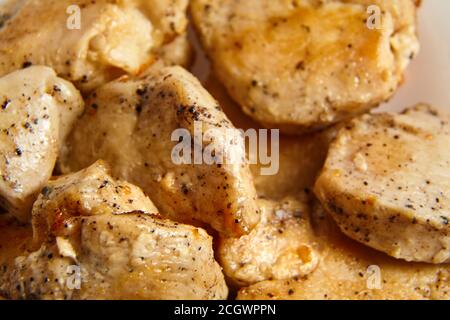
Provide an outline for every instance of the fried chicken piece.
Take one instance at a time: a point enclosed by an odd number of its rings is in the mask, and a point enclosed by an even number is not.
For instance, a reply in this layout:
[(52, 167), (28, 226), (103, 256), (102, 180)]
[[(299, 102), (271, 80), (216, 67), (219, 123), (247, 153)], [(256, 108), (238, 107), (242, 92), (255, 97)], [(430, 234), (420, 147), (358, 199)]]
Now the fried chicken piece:
[(138, 210), (146, 213), (157, 214), (158, 210), (147, 196), (143, 193), (141, 189), (127, 182), (114, 180), (109, 174), (109, 169), (104, 162), (100, 161), (79, 172), (58, 178), (47, 183), (33, 206), (32, 219), (35, 245), (40, 245), (49, 235), (49, 231), (59, 229), (63, 230), (63, 234), (72, 232), (70, 221), (71, 217), (107, 214), (120, 214)]
[(75, 217), (71, 223), (78, 224), (69, 237), (57, 237), (54, 241), (44, 243), (39, 250), (15, 259), (14, 266), (9, 268), (0, 285), (0, 291), (7, 297), (13, 299), (170, 299), (226, 299), (227, 289), (221, 269), (214, 259), (211, 238), (204, 230), (187, 225), (183, 225), (155, 216), (132, 213), (120, 215), (97, 215), (85, 217)]
[(48, 67), (37, 66), (14, 72), (0, 79), (0, 170), (1, 174), (0, 185), (0, 195), (2, 206), (19, 219), (23, 221), (28, 221), (30, 217), (31, 207), (37, 195), (51, 176), (53, 171), (60, 147), (76, 119), (83, 111), (84, 103), (79, 93), (72, 84), (56, 76), (55, 72)]
[[(22, 4), (16, 14), (6, 21), (3, 28), (0, 28), (0, 76), (32, 64), (47, 65), (55, 69), (59, 76), (71, 81), (84, 92), (88, 92), (101, 85), (123, 74), (137, 74), (153, 63), (158, 59), (158, 51), (177, 37), (186, 35), (187, 21), (186, 12), (187, 0), (171, 1), (156, 1), (110, 0), (30, 0)], [(178, 50), (187, 54), (185, 43), (181, 43), (182, 45)]]
[(350, 237), (376, 249), (383, 251), (394, 257), (412, 261), (442, 263), (450, 261), (450, 175), (450, 116), (425, 105), (420, 105), (406, 110), (403, 114), (393, 114), (389, 113), (369, 115), (365, 115), (350, 122), (339, 133), (336, 140), (331, 146), (324, 168), (316, 183), (315, 192), (324, 206), (337, 222), (343, 232)]
[[(365, 112), (390, 98), (403, 80), (403, 73), (411, 58), (417, 54), (419, 46), (416, 34), (416, 5), (414, 0), (346, 0), (342, 1), (334, 0), (275, 0), (193, 0), (191, 6), (194, 23), (216, 73), (231, 95), (247, 114), (267, 127), (278, 128), (288, 133), (300, 133), (318, 129)], [(371, 5), (376, 5), (379, 10), (372, 11)]]
[[(69, 138), (66, 151), (61, 158), (63, 172), (75, 171), (87, 166), (99, 159), (103, 159), (111, 165), (113, 176), (132, 182), (149, 194), (162, 214), (174, 220), (189, 223), (207, 223), (224, 236), (239, 236), (249, 232), (259, 221), (258, 209), (255, 202), (256, 194), (249, 168), (245, 160), (245, 150), (237, 136), (226, 134), (237, 131), (212, 97), (191, 74), (179, 67), (161, 67), (149, 69), (146, 76), (139, 78), (123, 77), (96, 90), (87, 102), (87, 109)], [(180, 144), (188, 147), (179, 150)], [(209, 161), (205, 155), (212, 157)]]
[(291, 198), (280, 201), (273, 201), (260, 199), (258, 203), (261, 213), (261, 221), (250, 233), (239, 238), (220, 238), (216, 253), (219, 262), (224, 269), (225, 275), (235, 284), (240, 287), (271, 279), (283, 280), (306, 275), (312, 272), (319, 262), (319, 256), (314, 247), (314, 242), (310, 241), (313, 235), (309, 220), (308, 205), (303, 201), (296, 200)]

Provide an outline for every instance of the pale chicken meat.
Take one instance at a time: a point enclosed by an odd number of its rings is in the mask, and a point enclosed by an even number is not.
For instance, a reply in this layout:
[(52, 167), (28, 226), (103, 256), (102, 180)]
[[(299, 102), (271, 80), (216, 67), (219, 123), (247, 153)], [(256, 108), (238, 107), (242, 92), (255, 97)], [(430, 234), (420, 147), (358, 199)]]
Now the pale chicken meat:
[(107, 161), (111, 166), (113, 175), (138, 185), (146, 192), (153, 195), (152, 199), (162, 214), (174, 220), (192, 223), (200, 222), (208, 224), (225, 236), (239, 236), (250, 231), (259, 221), (258, 209), (255, 202), (256, 194), (248, 165), (245, 158), (245, 148), (240, 144), (241, 139), (233, 134), (236, 130), (213, 98), (190, 73), (179, 67), (158, 67), (147, 70), (147, 75), (139, 78), (124, 77), (103, 86), (94, 92), (87, 102), (87, 109), (70, 136), (60, 161), (63, 172), (75, 171), (87, 166), (99, 159)]
[(228, 291), (220, 267), (214, 259), (212, 247), (212, 238), (202, 229), (180, 224), (154, 216), (137, 213), (129, 213), (121, 215), (97, 215), (85, 217), (74, 217), (72, 223), (77, 225), (67, 237), (57, 237), (52, 241), (45, 242), (38, 250), (16, 258), (13, 265), (9, 265), (6, 272), (1, 276), (0, 292), (9, 299), (225, 299)]
[(312, 240), (313, 232), (309, 222), (309, 208), (305, 201), (292, 198), (288, 198), (281, 201), (273, 201), (260, 199), (258, 203), (261, 213), (261, 221), (250, 233), (239, 238), (220, 238), (217, 245), (216, 254), (225, 274), (233, 285), (240, 287), (266, 280), (283, 280), (307, 275), (313, 271), (319, 262), (319, 257)]
[(390, 113), (365, 115), (350, 122), (339, 132), (335, 142), (331, 146), (324, 168), (315, 185), (315, 192), (324, 206), (336, 221), (344, 233), (366, 245), (385, 252), (394, 257), (412, 261), (443, 263), (450, 261), (450, 150), (450, 116), (427, 105), (419, 105), (399, 114)]
[[(187, 0), (159, 2), (159, 6), (152, 6), (148, 1), (78, 0), (26, 0), (11, 18), (6, 21), (0, 31), (0, 75), (34, 64), (48, 65), (55, 69), (58, 75), (71, 81), (84, 92), (90, 91), (96, 87), (123, 74), (137, 74), (158, 59), (157, 51), (178, 37), (185, 37), (187, 25), (186, 9)], [(187, 54), (184, 43), (179, 50)]]
[[(254, 300), (277, 299), (401, 299), (450, 299), (450, 152), (450, 116), (423, 104), (400, 113), (363, 114), (391, 98), (402, 83), (405, 69), (420, 50), (415, 27), (419, 0), (9, 0), (0, 0), (0, 80), (0, 235), (0, 299), (192, 299), (228, 299), (228, 283), (238, 299)], [(214, 71), (204, 85), (182, 67), (193, 62), (186, 10), (189, 4), (194, 25)], [(238, 128), (281, 128), (280, 142), (270, 140), (270, 165), (276, 168), (274, 176), (262, 174), (268, 166), (262, 160), (260, 135), (258, 150), (250, 149)]]
[[(157, 214), (151, 201), (135, 186), (108, 177), (105, 166), (100, 162), (82, 171), (58, 178), (48, 184), (35, 204), (33, 213), (34, 243), (25, 247), (23, 253), (17, 248), (2, 261), (0, 279), (0, 294), (11, 299), (226, 299), (228, 291), (220, 266), (214, 259), (211, 237), (202, 229), (163, 219)], [(22, 230), (17, 230), (17, 235), (23, 234)], [(35, 239), (41, 239), (38, 244)]]
[(61, 229), (69, 233), (71, 226), (68, 222), (72, 216), (85, 216), (105, 214), (119, 214), (138, 210), (146, 213), (157, 214), (158, 210), (140, 188), (124, 181), (114, 180), (109, 174), (109, 169), (104, 162), (100, 161), (79, 172), (65, 176), (49, 181), (42, 190), (32, 209), (32, 218), (34, 241), (34, 245), (39, 245), (49, 236), (48, 231), (60, 228), (64, 224), (67, 228)]
[(266, 281), (241, 289), (237, 298), (242, 300), (353, 300), (450, 300), (450, 266), (445, 264), (438, 265), (419, 263), (410, 263), (392, 258), (382, 253), (369, 248), (354, 241), (343, 235), (330, 216), (315, 213), (313, 220), (316, 236), (313, 240), (319, 242), (320, 248), (321, 262), (315, 271), (307, 277), (287, 280)]
[(230, 94), (246, 113), (267, 127), (279, 128), (288, 133), (298, 133), (318, 129), (365, 112), (390, 98), (402, 81), (404, 71), (410, 60), (417, 54), (419, 46), (416, 34), (416, 3), (412, 0), (377, 1), (355, 0), (340, 1), (334, 0), (321, 1), (317, 0), (251, 0), (247, 1), (231, 0), (193, 0), (191, 6), (193, 20), (215, 72)]
[(83, 112), (84, 103), (80, 94), (72, 84), (56, 76), (55, 72), (47, 67), (36, 66), (17, 71), (0, 78), (0, 192), (1, 204), (12, 214), (22, 221), (27, 221), (30, 216), (31, 207), (36, 197), (52, 174), (59, 151), (64, 140), (78, 116)]

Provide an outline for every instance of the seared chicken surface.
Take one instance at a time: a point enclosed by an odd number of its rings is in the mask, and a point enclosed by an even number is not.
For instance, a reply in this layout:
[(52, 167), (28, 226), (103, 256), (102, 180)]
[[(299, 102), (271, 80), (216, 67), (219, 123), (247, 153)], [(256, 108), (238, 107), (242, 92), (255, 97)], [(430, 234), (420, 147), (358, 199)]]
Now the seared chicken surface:
[(306, 275), (312, 272), (319, 262), (319, 257), (311, 240), (313, 235), (309, 220), (309, 206), (303, 201), (288, 198), (279, 202), (260, 199), (258, 203), (261, 213), (261, 221), (250, 233), (239, 238), (231, 238), (219, 239), (219, 243), (216, 251), (219, 262), (224, 269), (224, 273), (232, 282), (241, 287), (269, 279), (288, 279)]
[(82, 113), (84, 103), (79, 93), (71, 83), (57, 77), (54, 71), (48, 67), (37, 66), (14, 72), (0, 79), (0, 196), (2, 205), (12, 214), (22, 221), (27, 221), (30, 216), (31, 207), (36, 197), (52, 174), (60, 147), (78, 116)]
[(238, 299), (249, 300), (283, 299), (302, 300), (342, 300), (420, 300), (424, 299), (439, 300), (450, 300), (450, 266), (419, 263), (410, 263), (392, 258), (349, 239), (343, 235), (330, 217), (321, 213), (314, 216), (313, 223), (315, 227), (316, 236), (313, 240), (318, 242), (320, 246), (321, 261), (317, 269), (311, 274), (304, 278), (294, 279), (283, 281), (265, 281), (243, 289), (238, 293)]
[[(170, 1), (106, 0), (27, 0), (13, 17), (6, 21), (0, 31), (0, 76), (31, 64), (48, 65), (55, 69), (59, 76), (72, 81), (83, 91), (90, 91), (101, 84), (111, 80), (124, 73), (136, 74), (149, 65), (157, 58), (157, 51), (177, 37), (184, 37), (187, 26), (186, 10), (187, 0)], [(180, 51), (187, 53), (183, 42)]]
[(442, 263), (450, 261), (450, 148), (450, 116), (425, 105), (420, 105), (406, 111), (402, 114), (387, 114), (365, 115), (352, 121), (340, 131), (335, 142), (331, 146), (324, 168), (315, 186), (316, 194), (324, 206), (334, 218), (344, 233), (354, 239), (374, 248), (385, 252), (394, 257), (412, 261)]
[[(241, 148), (232, 135), (229, 139), (224, 133), (234, 128), (216, 102), (192, 75), (180, 67), (160, 67), (149, 70), (147, 76), (140, 78), (132, 78), (124, 77), (101, 87), (95, 91), (87, 102), (87, 109), (70, 136), (67, 149), (62, 156), (62, 170), (66, 172), (78, 170), (89, 165), (98, 159), (103, 159), (111, 165), (113, 175), (136, 184), (149, 194), (162, 214), (174, 220), (191, 223), (200, 222), (208, 224), (225, 236), (239, 236), (250, 231), (259, 221), (258, 209), (255, 202), (256, 194), (249, 168), (245, 161), (245, 148)], [(217, 157), (223, 156), (223, 163), (210, 164), (203, 158), (199, 163), (195, 155), (197, 149), (204, 155), (207, 149)], [(181, 162), (175, 147), (181, 142), (189, 143), (188, 150), (182, 153), (188, 157)], [(176, 129), (183, 130), (185, 135), (173, 139), (172, 135)], [(238, 161), (225, 161), (227, 155), (231, 155)]]
[(62, 230), (63, 234), (72, 232), (70, 222), (72, 216), (86, 216), (104, 214), (117, 214), (135, 211), (156, 214), (159, 212), (148, 197), (137, 187), (127, 182), (114, 180), (109, 174), (109, 169), (103, 161), (99, 161), (88, 168), (76, 173), (60, 177), (47, 183), (33, 206), (32, 217), (34, 240), (35, 245), (40, 245), (48, 236), (49, 230)]
[[(279, 128), (290, 134), (314, 130), (362, 113), (378, 105), (391, 97), (403, 79), (403, 73), (410, 60), (418, 51), (415, 23), (416, 4), (414, 0), (347, 0), (343, 1), (331, 0), (274, 0), (193, 0), (191, 6), (194, 23), (198, 31), (205, 49), (219, 78), (223, 82), (231, 96), (239, 103), (245, 112), (265, 126)], [(368, 12), (368, 5), (378, 5), (380, 18), (373, 20)]]
[(40, 248), (3, 263), (0, 284), (0, 292), (8, 298), (69, 299), (223, 299), (227, 297), (227, 289), (221, 269), (213, 257), (212, 239), (204, 230), (163, 219), (151, 213), (155, 210), (150, 200), (135, 186), (114, 180), (108, 176), (102, 163), (98, 163), (83, 171), (51, 181), (44, 189), (34, 207), (33, 215), (35, 236), (42, 231), (46, 236)]

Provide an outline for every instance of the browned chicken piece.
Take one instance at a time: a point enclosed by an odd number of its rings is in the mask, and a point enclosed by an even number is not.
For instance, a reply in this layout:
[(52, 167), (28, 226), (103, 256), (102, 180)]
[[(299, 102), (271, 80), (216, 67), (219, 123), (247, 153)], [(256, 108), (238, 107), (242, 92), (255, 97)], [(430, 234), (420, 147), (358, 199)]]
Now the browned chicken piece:
[(100, 162), (82, 171), (53, 180), (45, 187), (33, 210), (34, 238), (43, 233), (43, 241), (36, 250), (28, 248), (15, 259), (11, 257), (2, 261), (0, 268), (0, 294), (11, 299), (226, 299), (228, 292), (220, 266), (214, 259), (211, 237), (202, 229), (166, 220), (152, 213), (155, 209), (150, 200), (135, 186), (108, 177), (105, 166)]
[(106, 214), (118, 214), (136, 211), (141, 211), (145, 213), (157, 214), (158, 210), (147, 196), (143, 193), (141, 189), (127, 182), (114, 180), (109, 174), (109, 169), (105, 163), (99, 161), (91, 166), (79, 172), (58, 178), (47, 183), (33, 206), (32, 217), (34, 244), (40, 246), (49, 235), (49, 231), (59, 229), (63, 230), (63, 235), (72, 232), (70, 222), (72, 217)]
[(340, 300), (344, 299), (355, 300), (420, 300), (424, 299), (439, 300), (450, 300), (450, 266), (445, 264), (441, 265), (436, 265), (420, 263), (410, 263), (392, 258), (382, 253), (369, 248), (354, 241), (343, 235), (330, 217), (322, 214), (316, 217), (314, 225), (317, 235), (315, 240), (319, 242), (321, 249), (321, 261), (318, 267), (314, 272), (304, 279), (281, 281), (265, 281), (243, 289), (238, 293), (238, 299), (247, 300), (281, 299), (304, 300)]
[(19, 219), (23, 221), (29, 221), (32, 203), (52, 174), (59, 151), (60, 146), (69, 132), (74, 122), (83, 111), (84, 103), (79, 93), (71, 83), (57, 77), (54, 71), (48, 67), (37, 66), (14, 72), (0, 79), (0, 181), (0, 199), (2, 206)]
[(327, 160), (315, 187), (315, 193), (346, 235), (371, 247), (385, 252), (394, 257), (412, 261), (442, 263), (450, 261), (450, 148), (450, 116), (425, 105), (420, 105), (407, 110), (402, 114), (386, 114), (365, 115), (350, 122), (339, 133), (335, 142), (331, 145)]
[(65, 237), (58, 237), (54, 240), (44, 243), (39, 250), (16, 258), (13, 266), (9, 266), (6, 272), (1, 277), (0, 290), (6, 298), (15, 299), (226, 299), (227, 289), (221, 269), (214, 259), (212, 247), (212, 239), (204, 230), (187, 225), (183, 225), (155, 216), (133, 213), (120, 215), (98, 215), (83, 217), (74, 217), (71, 223), (77, 226)]
[[(94, 92), (87, 102), (87, 109), (68, 140), (67, 152), (62, 155), (62, 168), (64, 172), (74, 171), (89, 165), (98, 159), (104, 159), (111, 165), (113, 175), (136, 184), (149, 194), (162, 214), (176, 221), (193, 223), (193, 221), (207, 223), (225, 236), (239, 236), (250, 231), (259, 221), (258, 209), (255, 202), (256, 194), (249, 168), (245, 161), (245, 148), (241, 148), (235, 137), (226, 137), (224, 133), (235, 129), (213, 98), (190, 73), (179, 67), (158, 68), (149, 70), (147, 76), (140, 78), (131, 78), (125, 77), (103, 86)], [(208, 149), (218, 159), (222, 157), (223, 163), (209, 165), (205, 158), (196, 160), (196, 149), (205, 155)], [(176, 151), (181, 142), (191, 144), (183, 157), (179, 157), (180, 152)], [(172, 137), (176, 130), (184, 132), (182, 136)], [(237, 161), (226, 161), (228, 155), (232, 155)]]
[(403, 79), (403, 73), (410, 60), (417, 54), (419, 46), (416, 34), (416, 5), (414, 0), (292, 0), (193, 0), (191, 6), (194, 23), (215, 71), (231, 95), (241, 106), (244, 111), (265, 126), (278, 128), (289, 133), (300, 133), (317, 129), (365, 112), (391, 97)]
[[(185, 37), (187, 26), (186, 8), (188, 0), (170, 1), (156, 1), (133, 0), (27, 0), (19, 9), (0, 29), (0, 76), (32, 64), (47, 65), (55, 69), (58, 75), (71, 81), (84, 92), (88, 91), (125, 73), (137, 74), (158, 59), (158, 51), (178, 37)], [(187, 53), (185, 43), (181, 42), (182, 47), (172, 46), (181, 52)]]
[(309, 206), (303, 202), (292, 198), (281, 201), (258, 200), (258, 204), (261, 212), (261, 221), (250, 233), (239, 238), (219, 239), (216, 255), (220, 264), (224, 268), (224, 272), (231, 282), (240, 287), (271, 279), (284, 280), (307, 275), (315, 269), (319, 261), (319, 256), (312, 241), (313, 232), (309, 223)]

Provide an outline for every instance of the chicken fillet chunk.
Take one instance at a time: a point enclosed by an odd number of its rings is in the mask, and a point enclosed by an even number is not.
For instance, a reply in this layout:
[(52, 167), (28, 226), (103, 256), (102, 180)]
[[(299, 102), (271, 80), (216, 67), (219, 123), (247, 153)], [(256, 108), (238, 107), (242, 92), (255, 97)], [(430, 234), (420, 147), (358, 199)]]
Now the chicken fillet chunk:
[(390, 257), (385, 254), (369, 248), (350, 239), (341, 232), (332, 219), (320, 209), (313, 214), (312, 222), (316, 236), (312, 239), (319, 244), (319, 252), (321, 256), (321, 262), (315, 271), (306, 277), (297, 279), (264, 281), (240, 290), (237, 298), (241, 300), (265, 300), (269, 299), (278, 300), (446, 300), (450, 299), (450, 268), (447, 264), (438, 265), (407, 262)]
[(307, 275), (313, 271), (319, 262), (319, 256), (312, 240), (313, 232), (309, 222), (309, 207), (302, 201), (291, 199), (286, 199), (282, 201), (273, 201), (261, 199), (257, 202), (261, 211), (261, 221), (250, 233), (239, 238), (231, 238), (219, 239), (217, 251), (218, 260), (224, 269), (225, 275), (237, 286), (244, 286), (271, 279), (288, 279)]
[(352, 238), (392, 256), (410, 261), (418, 261), (436, 263), (444, 263), (450, 261), (450, 128), (450, 116), (425, 105), (420, 105), (406, 110), (403, 114), (383, 114), (365, 115), (350, 122), (340, 131), (335, 141), (331, 146), (324, 168), (315, 185), (315, 192), (323, 205), (336, 221), (343, 232)]
[(22, 221), (28, 221), (31, 211), (31, 207), (38, 194), (51, 176), (62, 144), (76, 119), (83, 111), (84, 103), (79, 93), (71, 83), (57, 77), (54, 71), (48, 67), (37, 66), (17, 71), (0, 78), (0, 197), (2, 206)]
[[(137, 74), (159, 58), (158, 51), (178, 37), (185, 37), (187, 25), (186, 10), (188, 0), (166, 1), (158, 1), (158, 5), (151, 5), (157, 1), (113, 0), (28, 0), (22, 4), (18, 10), (0, 29), (0, 76), (30, 64), (39, 64), (51, 66), (62, 77), (71, 81), (85, 93), (123, 74)], [(183, 47), (179, 47), (182, 52), (189, 52)]]
[(194, 23), (217, 76), (246, 113), (267, 127), (279, 128), (288, 133), (299, 133), (318, 129), (365, 112), (391, 97), (403, 79), (403, 73), (411, 58), (417, 54), (419, 45), (416, 34), (416, 5), (414, 0), (340, 0), (246, 0), (193, 0), (191, 6)]
[(70, 136), (65, 153), (61, 157), (62, 170), (66, 172), (75, 171), (90, 165), (98, 159), (103, 159), (111, 165), (113, 176), (129, 181), (141, 187), (146, 193), (154, 195), (152, 199), (162, 214), (176, 221), (192, 223), (200, 222), (208, 224), (225, 236), (239, 236), (250, 231), (260, 221), (256, 201), (256, 193), (245, 153), (239, 138), (233, 134), (236, 130), (213, 98), (190, 73), (179, 67), (158, 67), (150, 69), (146, 76), (138, 78), (124, 77), (103, 86), (94, 92), (87, 102), (87, 109)]

